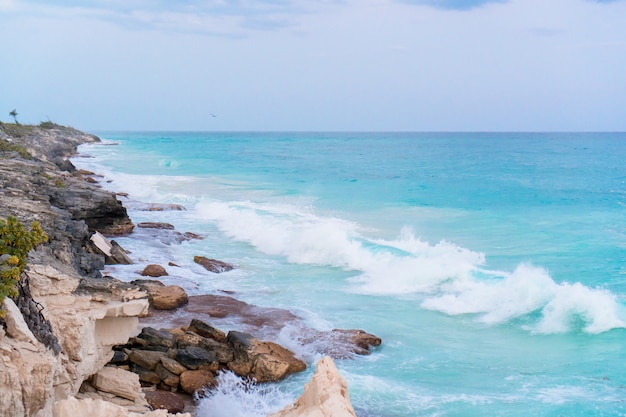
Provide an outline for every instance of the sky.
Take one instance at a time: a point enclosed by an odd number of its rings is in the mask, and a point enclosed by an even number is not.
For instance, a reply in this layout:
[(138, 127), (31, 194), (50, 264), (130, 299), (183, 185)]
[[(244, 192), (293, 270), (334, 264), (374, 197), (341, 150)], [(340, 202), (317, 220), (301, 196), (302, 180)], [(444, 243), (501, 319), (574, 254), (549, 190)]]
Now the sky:
[(12, 121), (9, 113), (16, 108), (20, 123), (36, 123), (49, 120), (92, 132), (118, 130), (241, 131), (626, 131), (626, 0), (175, 0), (0, 0), (0, 121)]

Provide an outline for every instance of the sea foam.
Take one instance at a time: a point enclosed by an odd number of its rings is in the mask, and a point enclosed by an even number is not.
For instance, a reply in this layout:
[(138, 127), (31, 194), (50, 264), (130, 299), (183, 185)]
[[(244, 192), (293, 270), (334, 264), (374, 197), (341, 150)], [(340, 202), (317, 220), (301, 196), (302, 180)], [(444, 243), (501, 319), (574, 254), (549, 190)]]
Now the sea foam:
[(557, 283), (544, 268), (522, 263), (512, 272), (490, 270), (486, 267), (486, 256), (446, 241), (433, 244), (419, 240), (410, 228), (404, 228), (395, 240), (365, 237), (359, 224), (335, 217), (317, 215), (312, 208), (286, 204), (271, 204), (246, 201), (204, 201), (197, 206), (197, 213), (205, 221), (214, 222), (220, 230), (229, 237), (252, 245), (263, 253), (283, 257), (292, 263), (329, 266), (355, 272), (349, 280), (349, 291), (380, 296), (403, 296), (409, 294), (420, 294), (424, 297), (419, 306), (451, 315), (476, 314), (479, 321), (491, 325), (505, 323), (517, 318), (538, 314), (539, 318), (525, 328), (533, 332), (544, 333), (559, 333), (576, 330), (592, 333), (600, 333), (615, 328), (626, 327), (624, 310), (614, 294), (606, 290), (587, 287), (579, 283)]

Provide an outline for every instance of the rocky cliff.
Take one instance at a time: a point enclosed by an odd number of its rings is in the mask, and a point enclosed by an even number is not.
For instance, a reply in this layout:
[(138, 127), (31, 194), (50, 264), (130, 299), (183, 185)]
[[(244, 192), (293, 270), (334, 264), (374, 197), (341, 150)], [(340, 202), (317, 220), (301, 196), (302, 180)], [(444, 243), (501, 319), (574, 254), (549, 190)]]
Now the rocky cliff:
[[(112, 357), (112, 346), (126, 342), (136, 331), (139, 317), (148, 313), (148, 295), (139, 288), (100, 276), (100, 270), (104, 265), (104, 256), (94, 251), (89, 239), (94, 230), (110, 235), (129, 233), (134, 227), (124, 208), (114, 195), (91, 184), (87, 173), (77, 172), (67, 159), (81, 143), (99, 141), (97, 137), (47, 122), (40, 127), (0, 124), (0, 218), (14, 216), (25, 224), (38, 220), (50, 241), (30, 252), (28, 267), (21, 278), (19, 296), (15, 300), (5, 299), (3, 305), (5, 316), (0, 322), (0, 416), (23, 417), (65, 417), (91, 415), (109, 415), (122, 416), (149, 411), (135, 374), (119, 374), (112, 383), (121, 383), (123, 393), (110, 388), (96, 398), (75, 399), (84, 381), (98, 379), (104, 366)], [(97, 279), (97, 285), (89, 284)]]

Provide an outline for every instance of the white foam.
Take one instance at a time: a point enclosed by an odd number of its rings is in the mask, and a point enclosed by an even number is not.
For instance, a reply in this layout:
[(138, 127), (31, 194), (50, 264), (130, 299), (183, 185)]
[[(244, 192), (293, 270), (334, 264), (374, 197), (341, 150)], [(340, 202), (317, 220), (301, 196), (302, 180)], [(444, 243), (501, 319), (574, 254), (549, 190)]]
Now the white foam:
[(580, 284), (557, 284), (545, 269), (521, 263), (512, 273), (485, 269), (486, 260), (484, 255), (445, 241), (432, 245), (415, 237), (410, 229), (404, 228), (397, 239), (369, 239), (362, 235), (358, 225), (338, 218), (318, 216), (309, 207), (246, 202), (207, 201), (198, 205), (198, 212), (203, 219), (213, 222), (228, 236), (239, 241), (247, 242), (266, 254), (282, 256), (292, 263), (323, 265), (356, 272), (350, 280), (351, 291), (375, 295), (425, 294), (427, 298), (421, 303), (422, 307), (452, 315), (467, 314), (479, 314), (479, 320), (487, 324), (498, 324), (539, 312), (538, 322), (528, 327), (532, 332), (555, 333), (577, 330), (594, 333), (625, 327), (625, 313), (616, 296), (606, 290), (590, 288)]
[[(626, 314), (616, 295), (601, 289), (590, 288), (578, 283), (556, 283), (545, 269), (526, 264), (519, 265), (513, 272), (487, 270), (485, 255), (445, 241), (431, 244), (416, 237), (411, 229), (404, 227), (396, 239), (380, 239), (372, 237), (376, 231), (366, 230), (356, 223), (332, 216), (319, 215), (314, 209), (309, 199), (288, 199), (256, 194), (252, 189), (248, 195), (262, 202), (217, 200), (233, 193), (240, 188), (191, 177), (149, 176), (119, 174), (95, 165), (97, 161), (81, 157), (76, 164), (105, 174), (107, 188), (129, 192), (134, 199), (153, 202), (173, 202), (188, 205), (190, 217), (196, 216), (195, 221), (209, 222), (231, 239), (250, 244), (262, 253), (282, 257), (290, 263), (327, 266), (355, 272), (348, 282), (350, 292), (383, 296), (403, 296), (414, 293), (424, 297), (420, 307), (451, 315), (476, 314), (481, 322), (492, 325), (504, 323), (517, 318), (533, 315), (532, 320), (525, 320), (527, 330), (540, 333), (560, 333), (574, 330), (595, 333), (626, 327)], [(213, 191), (215, 195), (209, 200), (202, 196)]]
[(276, 385), (258, 385), (246, 382), (229, 371), (218, 375), (218, 387), (206, 397), (200, 400), (197, 409), (197, 417), (264, 417), (285, 407), (293, 401), (292, 395), (279, 390)]

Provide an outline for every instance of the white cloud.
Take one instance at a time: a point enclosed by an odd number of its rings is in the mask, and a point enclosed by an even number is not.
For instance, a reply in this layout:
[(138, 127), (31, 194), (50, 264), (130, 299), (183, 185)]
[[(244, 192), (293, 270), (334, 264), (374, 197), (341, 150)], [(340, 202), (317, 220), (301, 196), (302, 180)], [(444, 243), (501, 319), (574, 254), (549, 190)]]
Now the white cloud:
[[(178, 3), (180, 7), (116, 9), (30, 5), (4, 19), (0, 14), (0, 37), (16, 41), (0, 44), (2, 55), (20, 58), (0, 61), (0, 109), (17, 107), (26, 119), (31, 112), (35, 122), (64, 111), (63, 122), (98, 128), (174, 129), (419, 130), (529, 130), (626, 129), (621, 110), (626, 107), (625, 53), (626, 31), (620, 17), (626, 15), (626, 1), (600, 4), (584, 0), (513, 0), (466, 10), (451, 10), (390, 0), (354, 0), (342, 2), (259, 3), (255, 12), (253, 2), (242, 2), (246, 13), (225, 10), (215, 15), (192, 2)], [(209, 118), (209, 112), (219, 113), (220, 118)], [(226, 6), (212, 1), (211, 7)]]

